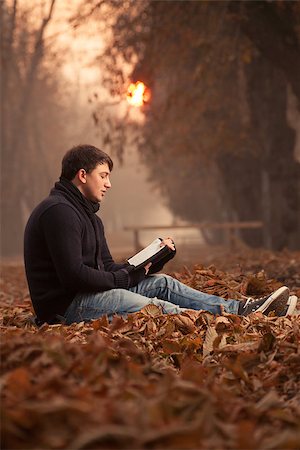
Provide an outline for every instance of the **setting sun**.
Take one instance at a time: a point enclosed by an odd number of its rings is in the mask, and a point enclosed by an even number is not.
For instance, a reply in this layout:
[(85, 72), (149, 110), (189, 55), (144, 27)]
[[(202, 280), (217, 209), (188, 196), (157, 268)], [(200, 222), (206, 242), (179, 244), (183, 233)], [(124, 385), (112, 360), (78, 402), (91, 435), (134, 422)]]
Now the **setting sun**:
[(141, 106), (146, 102), (149, 100), (149, 92), (147, 92), (147, 89), (144, 83), (140, 81), (136, 81), (138, 82), (132, 83), (130, 84), (127, 91), (127, 99), (128, 103), (134, 106)]

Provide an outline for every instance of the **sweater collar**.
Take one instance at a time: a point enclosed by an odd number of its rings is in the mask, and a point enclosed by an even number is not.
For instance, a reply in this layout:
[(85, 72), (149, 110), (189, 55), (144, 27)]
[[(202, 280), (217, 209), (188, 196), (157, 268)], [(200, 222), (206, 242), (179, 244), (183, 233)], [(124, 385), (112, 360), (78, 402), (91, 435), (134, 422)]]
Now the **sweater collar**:
[(60, 177), (59, 182), (56, 182), (53, 189), (51, 190), (51, 194), (55, 194), (58, 191), (63, 193), (65, 197), (69, 199), (72, 203), (79, 204), (84, 207), (85, 211), (92, 213), (96, 213), (99, 209), (101, 205), (97, 202), (93, 202), (85, 197), (77, 187), (69, 180), (63, 177)]

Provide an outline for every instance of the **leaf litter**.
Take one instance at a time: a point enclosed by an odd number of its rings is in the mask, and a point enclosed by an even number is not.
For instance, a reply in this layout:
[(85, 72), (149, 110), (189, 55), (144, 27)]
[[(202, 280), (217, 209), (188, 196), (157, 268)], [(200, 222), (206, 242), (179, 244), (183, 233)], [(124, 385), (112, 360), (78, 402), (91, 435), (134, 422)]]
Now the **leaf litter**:
[[(105, 316), (87, 324), (57, 325), (45, 325), (39, 329), (33, 325), (31, 305), (22, 266), (7, 265), (2, 267), (1, 293), (1, 403), (2, 447), (9, 449), (160, 449), (300, 449), (300, 321), (298, 313), (289, 317), (278, 318), (257, 313), (244, 318), (224, 313), (216, 317), (205, 311), (187, 311), (180, 315), (164, 315), (156, 305), (149, 305), (141, 311), (124, 318), (116, 316), (110, 323)], [(281, 255), (263, 254), (267, 264), (260, 259), (246, 258), (226, 271), (212, 266), (195, 265), (172, 275), (192, 287), (212, 294), (241, 300), (250, 295), (259, 296), (268, 294), (284, 283), (299, 297), (300, 285), (300, 254), (285, 252)]]

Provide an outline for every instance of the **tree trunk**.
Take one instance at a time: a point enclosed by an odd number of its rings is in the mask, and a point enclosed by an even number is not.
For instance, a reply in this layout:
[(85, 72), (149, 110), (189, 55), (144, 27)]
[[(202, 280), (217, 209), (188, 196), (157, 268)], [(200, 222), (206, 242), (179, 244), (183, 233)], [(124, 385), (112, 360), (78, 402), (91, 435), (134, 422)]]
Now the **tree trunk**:
[[(6, 28), (3, 34), (3, 51), (2, 58), (3, 62), (2, 87), (3, 91), (2, 118), (3, 135), (2, 140), (1, 195), (1, 208), (2, 212), (1, 223), (1, 256), (19, 256), (23, 246), (24, 219), (22, 211), (22, 199), (27, 198), (25, 203), (34, 202), (32, 199), (34, 190), (32, 186), (36, 183), (37, 174), (32, 172), (38, 171), (36, 161), (39, 161), (38, 148), (34, 157), (30, 158), (30, 147), (29, 138), (32, 132), (30, 125), (30, 109), (36, 83), (37, 75), (43, 55), (44, 34), (47, 26), (52, 17), (55, 0), (50, 0), (48, 13), (42, 21), (36, 35), (35, 47), (32, 55), (22, 55), (27, 57), (27, 70), (23, 81), (21, 83), (21, 72), (17, 62), (20, 55), (20, 50), (17, 45), (13, 45), (16, 23), (17, 0), (15, 0), (9, 23), (10, 27)], [(1, 8), (1, 22), (7, 11)], [(24, 28), (24, 35), (28, 37), (30, 30)], [(15, 82), (20, 78), (20, 83)]]
[(20, 205), (13, 202), (11, 198), (6, 198), (2, 200), (2, 208), (1, 215), (2, 213), (1, 240), (1, 257), (6, 256), (13, 257), (20, 256), (20, 252), (23, 247), (23, 242), (24, 226), (21, 215), (21, 210)]
[(231, 206), (236, 212), (240, 220), (263, 220), (265, 225), (263, 234), (260, 230), (243, 230), (242, 235), (246, 243), (252, 246), (260, 246), (264, 244), (276, 250), (280, 250), (284, 248), (300, 249), (300, 194), (299, 190), (300, 170), (300, 165), (295, 159), (294, 153), (295, 141), (295, 131), (289, 127), (287, 120), (287, 82), (281, 71), (275, 68), (264, 58), (260, 57), (252, 62), (247, 72), (248, 80), (248, 95), (252, 118), (252, 133), (255, 138), (253, 152), (236, 156), (231, 154), (221, 155), (218, 161), (225, 188), (231, 201)]
[(270, 196), (270, 220), (269, 231), (272, 248), (278, 250), (286, 248), (300, 249), (300, 194), (299, 190), (300, 164), (296, 161), (294, 152), (295, 144), (295, 132), (289, 125), (287, 119), (287, 105), (288, 85), (282, 72), (274, 67), (261, 57), (256, 64), (251, 65), (249, 72), (249, 95), (253, 118), (254, 130), (260, 129), (259, 136), (264, 155), (262, 160), (263, 168), (268, 173)]

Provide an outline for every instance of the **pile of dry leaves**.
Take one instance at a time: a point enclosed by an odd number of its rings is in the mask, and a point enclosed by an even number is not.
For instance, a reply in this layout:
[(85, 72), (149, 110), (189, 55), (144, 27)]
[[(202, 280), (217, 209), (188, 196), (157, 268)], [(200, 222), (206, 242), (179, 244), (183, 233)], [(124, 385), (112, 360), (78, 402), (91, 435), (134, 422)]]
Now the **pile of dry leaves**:
[[(2, 414), (2, 447), (9, 449), (160, 449), (299, 449), (300, 437), (300, 322), (299, 315), (284, 318), (266, 317), (259, 313), (244, 318), (227, 314), (215, 317), (207, 312), (187, 312), (181, 315), (166, 316), (154, 304), (125, 319), (116, 316), (110, 324), (105, 317), (88, 324), (44, 326), (39, 329), (32, 326), (30, 304), (22, 267), (7, 266), (2, 268), (1, 304)], [(259, 295), (270, 292), (282, 284), (260, 269), (255, 273), (247, 266), (231, 272), (223, 272), (213, 267), (198, 266), (190, 270), (186, 268), (173, 276), (198, 289), (229, 298), (241, 298), (250, 294)], [(300, 279), (294, 273), (284, 281), (294, 293), (300, 294)]]

